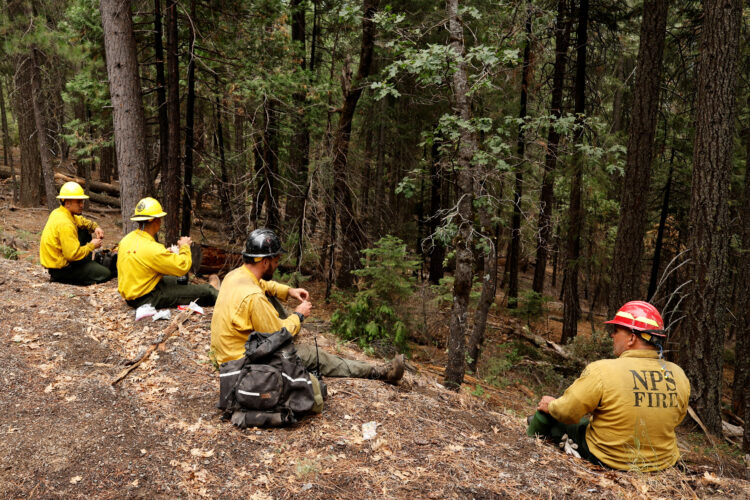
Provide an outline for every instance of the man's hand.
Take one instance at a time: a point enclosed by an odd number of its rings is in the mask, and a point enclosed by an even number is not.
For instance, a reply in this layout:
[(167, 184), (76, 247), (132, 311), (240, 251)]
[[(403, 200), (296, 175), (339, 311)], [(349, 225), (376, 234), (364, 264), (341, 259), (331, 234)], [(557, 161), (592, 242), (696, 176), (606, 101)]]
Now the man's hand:
[(104, 233), (101, 227), (97, 227), (96, 229), (95, 227), (94, 234), (93, 232), (95, 238), (102, 239), (104, 238)]
[(177, 242), (177, 246), (180, 247), (184, 245), (186, 245), (190, 246), (192, 243), (191, 237), (187, 236), (183, 236), (179, 238)]
[(93, 238), (91, 241), (92, 244), (95, 249), (100, 248), (102, 244), (102, 239), (98, 238)]
[(299, 305), (297, 307), (294, 312), (300, 313), (306, 317), (308, 317), (310, 314), (312, 306), (311, 302), (305, 300)]
[(287, 295), (302, 302), (309, 300), (309, 293), (306, 289), (300, 288), (290, 288)]
[(556, 398), (549, 396), (543, 396), (538, 404), (537, 410), (542, 411), (546, 413), (549, 413), (549, 409), (548, 407), (549, 403), (550, 403), (556, 399)]

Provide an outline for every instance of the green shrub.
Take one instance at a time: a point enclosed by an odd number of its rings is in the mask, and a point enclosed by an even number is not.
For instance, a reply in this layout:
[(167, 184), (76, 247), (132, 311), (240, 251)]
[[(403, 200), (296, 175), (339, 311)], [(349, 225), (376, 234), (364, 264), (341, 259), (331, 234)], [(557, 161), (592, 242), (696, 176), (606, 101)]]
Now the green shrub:
[(413, 295), (416, 281), (414, 275), (421, 265), (420, 261), (412, 258), (408, 252), (405, 245), (398, 237), (388, 235), (376, 242), (375, 247), (363, 250), (362, 269), (353, 272), (360, 277), (359, 290), (352, 301), (333, 313), (331, 320), (331, 330), (346, 340), (356, 340), (361, 347), (385, 344), (394, 346), (401, 351), (405, 349), (408, 327), (407, 315), (404, 305), (405, 299)]
[(586, 337), (578, 335), (571, 340), (568, 346), (572, 354), (588, 363), (600, 359), (604, 359), (612, 357), (613, 343), (606, 331), (594, 330), (590, 336)]
[(518, 308), (507, 310), (510, 314), (524, 320), (528, 323), (543, 316), (546, 312), (546, 303), (550, 301), (550, 298), (531, 290), (524, 291), (520, 299), (514, 298), (508, 298), (509, 305), (514, 302)]
[(0, 255), (7, 259), (14, 260), (18, 260), (19, 254), (18, 256), (18, 251), (14, 248), (10, 246), (4, 244), (0, 244)]

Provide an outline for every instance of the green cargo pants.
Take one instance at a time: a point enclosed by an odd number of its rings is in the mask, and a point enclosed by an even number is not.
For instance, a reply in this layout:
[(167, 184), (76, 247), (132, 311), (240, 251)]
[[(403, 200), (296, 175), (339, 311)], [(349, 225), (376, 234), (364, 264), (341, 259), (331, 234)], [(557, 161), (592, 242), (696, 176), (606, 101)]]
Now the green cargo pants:
[(539, 435), (557, 444), (562, 441), (562, 436), (566, 434), (571, 439), (578, 445), (577, 451), (582, 458), (591, 462), (596, 465), (606, 467), (588, 448), (585, 437), (587, 428), (589, 423), (589, 419), (583, 418), (576, 424), (564, 424), (558, 421), (546, 412), (536, 411), (531, 420), (527, 429), (527, 435), (532, 436)]
[[(354, 360), (347, 359), (342, 357), (330, 354), (312, 344), (299, 344), (295, 342), (295, 347), (298, 355), (303, 362), (307, 370), (322, 376), (337, 377), (362, 378), (372, 378), (374, 366), (370, 363)], [(274, 296), (267, 294), (266, 296), (279, 314), (280, 319), (286, 319), (289, 315), (279, 300)]]
[(169, 308), (179, 305), (185, 305), (197, 300), (197, 304), (201, 306), (214, 306), (219, 291), (207, 284), (197, 285), (192, 285), (188, 284), (182, 285), (177, 282), (177, 278), (173, 276), (164, 276), (152, 291), (147, 294), (132, 300), (127, 301), (128, 305), (135, 308), (139, 307), (144, 304), (149, 303), (156, 309)]
[[(60, 269), (47, 269), (50, 275), (51, 281), (74, 285), (85, 286), (106, 282), (114, 276), (112, 272), (107, 268), (92, 260), (91, 253), (80, 260), (71, 262), (66, 266)], [(78, 237), (80, 245), (84, 245), (92, 240), (91, 234), (83, 228), (78, 228)]]

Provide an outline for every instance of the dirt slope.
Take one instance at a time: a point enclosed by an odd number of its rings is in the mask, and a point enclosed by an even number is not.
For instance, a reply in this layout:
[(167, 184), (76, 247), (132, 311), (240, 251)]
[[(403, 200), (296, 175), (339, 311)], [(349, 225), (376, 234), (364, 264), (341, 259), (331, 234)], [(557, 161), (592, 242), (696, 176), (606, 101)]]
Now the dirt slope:
[[(525, 436), (522, 417), (532, 409), (522, 392), (498, 391), (489, 399), (472, 396), (467, 389), (457, 394), (443, 389), (437, 377), (418, 364), (398, 387), (368, 380), (328, 379), (330, 397), (323, 413), (288, 429), (239, 431), (221, 420), (215, 405), (218, 394), (218, 376), (206, 357), (210, 334), (210, 316), (193, 315), (179, 335), (114, 388), (109, 382), (167, 326), (167, 322), (135, 322), (133, 313), (118, 296), (115, 282), (86, 288), (50, 283), (46, 274), (33, 260), (33, 248), (17, 262), (0, 258), (0, 287), (3, 297), (0, 318), (0, 498), (220, 497), (225, 498), (532, 498), (735, 498), (750, 497), (750, 483), (738, 478), (744, 473), (717, 463), (689, 464), (687, 474), (674, 470), (652, 475), (608, 471), (563, 455), (550, 446)], [(317, 334), (321, 347), (364, 359), (361, 353), (337, 344), (333, 337)], [(362, 424), (374, 420), (378, 425), (376, 438), (363, 441)], [(303, 333), (299, 342), (312, 342), (312, 332)]]

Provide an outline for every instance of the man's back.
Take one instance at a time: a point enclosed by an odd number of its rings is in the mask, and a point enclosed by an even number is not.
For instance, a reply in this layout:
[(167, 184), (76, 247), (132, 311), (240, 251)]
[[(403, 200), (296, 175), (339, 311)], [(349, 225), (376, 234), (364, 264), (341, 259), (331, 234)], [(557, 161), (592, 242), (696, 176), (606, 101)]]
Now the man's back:
[(687, 410), (690, 388), (689, 382), (681, 368), (675, 364), (658, 359), (658, 352), (654, 350), (628, 350), (616, 359), (602, 360), (589, 364), (578, 380), (568, 388), (563, 396), (549, 404), (550, 414), (561, 422), (572, 423), (589, 411), (593, 416), (586, 432), (586, 442), (591, 452), (605, 464), (618, 469), (636, 468), (644, 471), (659, 470), (673, 465), (679, 458), (674, 429), (683, 419)]

